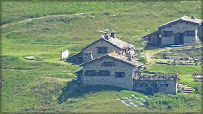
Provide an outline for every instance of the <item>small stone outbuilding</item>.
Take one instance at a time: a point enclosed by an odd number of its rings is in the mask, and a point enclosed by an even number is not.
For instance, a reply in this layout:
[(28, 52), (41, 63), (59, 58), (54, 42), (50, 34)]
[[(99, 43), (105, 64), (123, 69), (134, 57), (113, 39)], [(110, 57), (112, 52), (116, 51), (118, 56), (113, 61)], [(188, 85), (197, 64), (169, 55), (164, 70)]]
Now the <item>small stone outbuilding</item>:
[(134, 82), (134, 85), (133, 90), (146, 93), (154, 93), (161, 92), (169, 94), (176, 94), (177, 92), (177, 86), (178, 78), (178, 74), (166, 74), (162, 73), (160, 74), (155, 74), (153, 75), (147, 74), (134, 77), (133, 84)]

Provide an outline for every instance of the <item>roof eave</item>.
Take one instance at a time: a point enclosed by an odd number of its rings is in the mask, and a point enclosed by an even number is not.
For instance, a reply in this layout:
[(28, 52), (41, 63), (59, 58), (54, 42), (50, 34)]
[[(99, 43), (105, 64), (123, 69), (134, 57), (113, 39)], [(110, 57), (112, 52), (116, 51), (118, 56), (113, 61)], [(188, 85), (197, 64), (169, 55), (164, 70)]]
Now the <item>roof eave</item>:
[(186, 20), (179, 18), (179, 19), (172, 21), (168, 23), (166, 23), (158, 27), (158, 30), (162, 29), (172, 24), (182, 21), (194, 24), (200, 25), (200, 23), (195, 22), (187, 20)]

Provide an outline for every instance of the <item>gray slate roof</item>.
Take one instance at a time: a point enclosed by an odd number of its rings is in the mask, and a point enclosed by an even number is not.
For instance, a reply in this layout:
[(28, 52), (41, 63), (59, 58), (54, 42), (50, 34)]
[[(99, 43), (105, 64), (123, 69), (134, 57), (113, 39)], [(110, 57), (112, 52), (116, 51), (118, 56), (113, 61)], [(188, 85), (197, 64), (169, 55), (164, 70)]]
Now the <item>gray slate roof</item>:
[(94, 42), (82, 49), (83, 50), (96, 43), (102, 40), (107, 42), (115, 46), (120, 49), (126, 49), (127, 47), (132, 48), (130, 47), (134, 47), (134, 45), (128, 43), (121, 40), (117, 38), (108, 37), (110, 38), (108, 40), (104, 38), (100, 38), (100, 39)]
[(128, 47), (131, 47), (129, 48), (133, 47), (133, 45), (123, 41), (117, 38), (111, 38), (110, 36), (109, 40), (103, 39), (110, 43), (117, 46), (118, 47), (122, 49), (124, 49)]
[(182, 16), (184, 17), (179, 18), (186, 21), (188, 21), (196, 23), (201, 24), (203, 20), (201, 19), (196, 19), (198, 18), (192, 19), (193, 18), (186, 16)]
[(112, 53), (109, 53), (105, 55), (98, 57), (94, 59), (81, 64), (80, 66), (82, 66), (90, 63), (96, 60), (102, 59), (102, 58), (106, 57), (110, 57), (114, 59), (118, 60), (122, 62), (133, 66), (140, 67), (144, 66), (144, 64), (140, 62), (135, 60), (133, 61), (131, 61), (127, 60), (127, 57), (120, 55), (114, 52), (110, 52)]
[(185, 21), (197, 24), (201, 25), (203, 21), (202, 19), (196, 19), (198, 18), (191, 19), (193, 18), (186, 16), (182, 16), (184, 17), (181, 17), (177, 19), (166, 23), (160, 26), (159, 28), (161, 28), (171, 23), (173, 23), (179, 21)]

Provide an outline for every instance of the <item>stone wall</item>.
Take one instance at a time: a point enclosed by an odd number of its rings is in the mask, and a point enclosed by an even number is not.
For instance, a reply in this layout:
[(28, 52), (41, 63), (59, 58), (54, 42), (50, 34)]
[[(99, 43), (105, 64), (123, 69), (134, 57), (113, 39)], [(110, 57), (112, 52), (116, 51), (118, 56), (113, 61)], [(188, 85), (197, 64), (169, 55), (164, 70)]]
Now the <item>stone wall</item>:
[(171, 50), (171, 51), (179, 53), (187, 52), (194, 51), (199, 51), (203, 49), (202, 47), (198, 47), (196, 48), (185, 48), (181, 49)]
[[(101, 41), (98, 42), (94, 44), (83, 50), (83, 58), (84, 56), (84, 55), (90, 51), (92, 52), (93, 59), (101, 56), (105, 54), (98, 54), (98, 48), (96, 47), (108, 47), (107, 52), (108, 53), (110, 53), (114, 51), (119, 54), (120, 52), (118, 51), (122, 51), (120, 49), (106, 42), (101, 40)], [(87, 61), (85, 59), (84, 58), (83, 62)]]
[[(107, 85), (119, 87), (124, 88), (131, 90), (133, 89), (133, 82), (132, 75), (133, 75), (137, 68), (133, 66), (129, 65), (125, 63), (123, 63), (117, 60), (115, 61), (111, 58), (104, 58), (101, 60), (97, 60), (92, 63), (90, 63), (85, 66), (83, 66), (83, 73), (82, 80), (81, 80), (83, 85)], [(86, 70), (96, 70), (98, 72), (100, 70), (109, 70), (110, 72), (110, 76), (105, 76), (107, 77), (101, 76), (85, 76), (84, 74)], [(104, 62), (114, 62), (115, 64), (115, 66), (111, 67), (100, 66), (102, 65), (100, 64)], [(116, 78), (115, 76), (115, 72), (125, 72), (125, 77), (121, 78)]]
[(161, 37), (161, 44), (174, 44), (174, 37)]
[(184, 36), (184, 44), (195, 44), (197, 41), (195, 37), (190, 37)]
[[(172, 80), (168, 79), (169, 80), (134, 80), (134, 86), (133, 90), (141, 92), (151, 93), (162, 92), (168, 94), (176, 94), (177, 92), (177, 81), (176, 79)], [(154, 86), (154, 84), (157, 84), (157, 86)], [(147, 86), (144, 84), (148, 84), (148, 86)]]

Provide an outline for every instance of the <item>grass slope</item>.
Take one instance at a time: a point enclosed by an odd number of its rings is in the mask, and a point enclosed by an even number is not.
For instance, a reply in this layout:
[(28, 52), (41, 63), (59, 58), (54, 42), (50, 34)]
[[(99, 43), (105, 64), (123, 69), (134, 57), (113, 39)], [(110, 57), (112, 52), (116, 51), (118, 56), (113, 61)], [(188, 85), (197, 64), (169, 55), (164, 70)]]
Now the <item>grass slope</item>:
[[(67, 87), (71, 80), (75, 78), (74, 72), (81, 67), (60, 61), (61, 53), (64, 49), (68, 49), (70, 51), (71, 55), (78, 52), (83, 48), (92, 42), (100, 38), (101, 34), (96, 31), (108, 28), (109, 30), (114, 29), (118, 38), (128, 42), (132, 42), (137, 47), (144, 47), (145, 45), (144, 41), (141, 37), (157, 29), (159, 25), (185, 15), (195, 14), (197, 18), (201, 18), (201, 8), (200, 1), (194, 2), (186, 1), (188, 2), (48, 2), (50, 1), (42, 2), (9, 2), (7, 1), (2, 3), (2, 54), (1, 58), (2, 62), (2, 71), (3, 75), (2, 80), (2, 112), (9, 112), (36, 111), (51, 111), (56, 112), (60, 111), (75, 112), (98, 112), (121, 112), (150, 111), (167, 111), (167, 108), (159, 109), (155, 107), (154, 110), (151, 110), (150, 107), (140, 107), (138, 108), (125, 106), (120, 102), (116, 101), (116, 98), (123, 96), (128, 96), (132, 94), (131, 91), (117, 91), (119, 90), (94, 92), (85, 93), (79, 97), (73, 97), (67, 100), (62, 103), (58, 103), (58, 98), (64, 93), (63, 88)], [(194, 102), (189, 103), (197, 105), (190, 105), (194, 109), (191, 111), (200, 111), (200, 106), (199, 97), (193, 97)], [(43, 56), (46, 58), (42, 61), (28, 61), (23, 58), (27, 56)], [(187, 74), (181, 71), (181, 77), (188, 77), (191, 72), (190, 68), (187, 68), (188, 70)], [(181, 107), (177, 108), (170, 108), (170, 111), (190, 111), (190, 109), (183, 110)], [(163, 67), (160, 71), (169, 72), (168, 68)], [(86, 13), (86, 15), (80, 16), (73, 15), (77, 13)], [(153, 66), (148, 69), (155, 70), (157, 66)], [(193, 70), (200, 70), (200, 67), (194, 67)], [(144, 95), (133, 91), (134, 94), (139, 94), (142, 96)], [(154, 100), (156, 103), (158, 97), (155, 96)], [(175, 99), (175, 97), (171, 97), (169, 101)], [(187, 94), (184, 98), (190, 97)], [(190, 101), (184, 101), (183, 103), (187, 103)], [(186, 70), (184, 69), (178, 68), (179, 70)], [(56, 15), (63, 15), (61, 16), (54, 16)], [(184, 82), (187, 82), (186, 78)]]
[(180, 83), (187, 84), (190, 86), (195, 87), (193, 86), (197, 83), (193, 81), (195, 80), (194, 79), (192, 75), (195, 71), (200, 72), (201, 72), (201, 67), (199, 66), (191, 65), (193, 66), (187, 65), (175, 65), (177, 66), (169, 65), (154, 64), (152, 65), (151, 66), (147, 68), (147, 70), (152, 71), (158, 72), (171, 73), (177, 73), (179, 74), (179, 78), (182, 79), (178, 82)]

